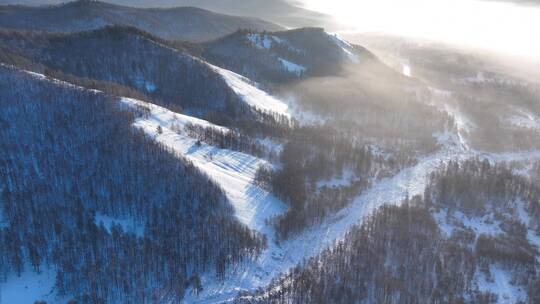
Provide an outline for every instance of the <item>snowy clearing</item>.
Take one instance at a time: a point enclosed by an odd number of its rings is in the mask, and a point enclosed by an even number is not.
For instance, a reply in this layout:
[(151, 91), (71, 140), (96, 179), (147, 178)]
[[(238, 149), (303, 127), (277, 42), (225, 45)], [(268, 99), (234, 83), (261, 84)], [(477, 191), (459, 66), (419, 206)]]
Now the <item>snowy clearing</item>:
[[(189, 303), (221, 303), (230, 301), (241, 291), (252, 291), (265, 286), (274, 278), (306, 259), (315, 255), (344, 237), (347, 232), (378, 208), (386, 204), (400, 204), (404, 198), (423, 194), (428, 175), (452, 160), (464, 160), (474, 156), (485, 157), (494, 162), (509, 161), (524, 161), (540, 157), (540, 151), (530, 151), (502, 154), (486, 153), (470, 150), (460, 133), (468, 131), (465, 120), (455, 133), (440, 134), (441, 150), (420, 159), (417, 165), (401, 171), (396, 175), (380, 181), (364, 192), (347, 207), (327, 219), (321, 224), (309, 229), (297, 236), (278, 244), (273, 236), (273, 230), (266, 222), (269, 218), (284, 213), (288, 207), (272, 195), (254, 184), (255, 171), (262, 165), (271, 166), (266, 161), (247, 154), (207, 145), (187, 136), (172, 127), (193, 124), (227, 131), (228, 129), (214, 125), (206, 121), (173, 112), (159, 106), (128, 98), (121, 98), (120, 102), (127, 107), (141, 107), (148, 110), (148, 115), (135, 120), (134, 125), (182, 157), (188, 160), (222, 187), (230, 201), (240, 222), (268, 237), (268, 247), (257, 261), (247, 261), (243, 267), (232, 270), (225, 281), (219, 281), (209, 274), (202, 276), (204, 291), (198, 298), (188, 294), (184, 302)], [(54, 291), (55, 270), (45, 270), (40, 274), (26, 272), (20, 277), (9, 277), (6, 284), (0, 284), (0, 303), (33, 303), (38, 297), (50, 303), (59, 303)], [(249, 104), (275, 113), (280, 111), (289, 114), (287, 105), (251, 85), (247, 79), (229, 71), (214, 67), (234, 90)], [(478, 277), (478, 288), (497, 292), (505, 302), (514, 302), (522, 297), (523, 291), (510, 284), (508, 273), (494, 266), (491, 270), (493, 280)], [(479, 231), (490, 232), (495, 231), (494, 227), (481, 222), (467, 220), (466, 225), (476, 227)], [(100, 221), (105, 224), (121, 221), (99, 215)], [(446, 109), (458, 121), (463, 118), (458, 111)], [(536, 244), (540, 244), (536, 235), (528, 235)], [(449, 225), (442, 228), (449, 232), (453, 228)], [(37, 73), (35, 77), (46, 77)], [(529, 220), (522, 214), (524, 220)]]
[[(364, 192), (347, 207), (327, 219), (321, 224), (306, 230), (299, 235), (279, 244), (271, 242), (268, 249), (263, 253), (260, 259), (232, 272), (225, 282), (219, 282), (210, 277), (204, 277), (203, 282), (206, 290), (197, 298), (187, 298), (185, 303), (224, 303), (231, 302), (240, 291), (252, 291), (268, 285), (271, 280), (295, 266), (304, 260), (314, 256), (343, 238), (352, 227), (361, 223), (363, 218), (371, 214), (378, 208), (386, 204), (398, 205), (407, 197), (423, 194), (429, 175), (442, 167), (450, 161), (461, 161), (474, 157), (486, 157), (492, 161), (529, 160), (540, 156), (540, 151), (522, 152), (503, 155), (480, 152), (470, 148), (463, 134), (471, 127), (471, 123), (460, 112), (450, 108), (443, 102), (442, 107), (458, 120), (458, 130), (450, 130), (440, 136), (442, 146), (440, 150), (419, 160), (418, 164), (410, 168), (403, 170), (395, 176), (383, 179)], [(481, 221), (465, 220), (466, 224), (483, 232), (494, 232), (497, 228)], [(505, 289), (504, 298), (518, 298), (513, 289)], [(510, 288), (505, 283), (504, 275), (499, 272), (497, 282), (501, 286)]]
[(491, 265), (489, 271), (491, 277), (487, 279), (484, 274), (480, 272), (475, 279), (479, 290), (485, 292), (492, 292), (498, 296), (498, 303), (518, 303), (527, 299), (526, 290), (512, 284), (512, 276), (500, 267)]
[(12, 304), (19, 303), (23, 304), (27, 303), (31, 304), (38, 300), (45, 301), (49, 304), (56, 304), (65, 303), (70, 299), (58, 297), (55, 292), (56, 270), (46, 267), (42, 265), (40, 274), (33, 272), (30, 265), (26, 265), (25, 270), (20, 277), (14, 273), (8, 277), (6, 283), (0, 284), (0, 304)]
[(306, 68), (303, 66), (289, 61), (282, 58), (279, 58), (279, 60), (283, 67), (286, 71), (297, 75), (300, 76), (306, 71)]
[(259, 49), (266, 50), (270, 50), (274, 44), (284, 45), (288, 47), (289, 50), (299, 53), (304, 53), (300, 50), (292, 46), (290, 42), (286, 40), (276, 36), (272, 35), (255, 33), (251, 33), (247, 35), (247, 38), (251, 44), (255, 47)]
[(335, 176), (329, 179), (325, 180), (318, 181), (315, 186), (319, 189), (325, 187), (331, 188), (336, 187), (341, 187), (351, 185), (353, 181), (357, 180), (357, 179), (353, 171), (348, 169), (340, 176)]
[(145, 109), (149, 111), (151, 118), (162, 126), (167, 128), (178, 127), (185, 128), (189, 124), (206, 128), (211, 128), (224, 133), (230, 132), (228, 128), (216, 125), (204, 120), (170, 111), (163, 107), (142, 101), (130, 98), (124, 98), (119, 99), (123, 104), (132, 107)]
[(278, 38), (274, 36), (264, 35), (255, 33), (251, 33), (247, 35), (248, 40), (252, 43), (252, 45), (260, 49), (267, 49), (267, 50), (271, 48), (273, 43), (276, 42), (280, 43), (278, 42), (281, 40), (276, 39)]
[(339, 47), (342, 49), (345, 54), (349, 59), (351, 61), (355, 63), (358, 63), (360, 59), (358, 55), (354, 53), (354, 47), (349, 43), (341, 38), (336, 34), (332, 34), (334, 35), (329, 35), (330, 39)]
[(248, 79), (236, 73), (209, 64), (210, 67), (220, 74), (232, 90), (237, 94), (250, 106), (260, 111), (268, 113), (273, 113), (284, 116), (288, 118), (292, 118), (289, 110), (289, 106), (284, 102), (272, 96), (258, 88)]
[(197, 299), (191, 298), (186, 300), (186, 303), (222, 303), (229, 302), (242, 290), (252, 290), (266, 286), (271, 280), (295, 266), (303, 260), (314, 256), (344, 237), (347, 232), (354, 226), (361, 223), (362, 219), (384, 204), (399, 204), (408, 196), (422, 194), (426, 185), (428, 175), (439, 168), (445, 163), (456, 158), (464, 159), (469, 157), (469, 153), (461, 153), (457, 145), (442, 150), (430, 156), (421, 159), (416, 166), (406, 169), (392, 177), (384, 179), (364, 192), (347, 207), (327, 219), (321, 224), (309, 229), (297, 236), (278, 244), (270, 242), (269, 247), (256, 262), (250, 263), (243, 268), (233, 272), (225, 282), (216, 281), (209, 278), (204, 278), (205, 292)]
[[(239, 221), (254, 230), (263, 231), (266, 226), (265, 220), (273, 216), (284, 212), (286, 208), (284, 204), (268, 192), (255, 185), (254, 180), (257, 169), (261, 166), (271, 166), (268, 162), (247, 154), (226, 149), (220, 149), (203, 143), (180, 132), (171, 130), (171, 126), (175, 125), (178, 120), (193, 122), (205, 127), (222, 128), (205, 121), (181, 115), (157, 106), (139, 101), (122, 98), (122, 101), (132, 105), (143, 106), (151, 110), (148, 117), (138, 118), (133, 125), (142, 130), (157, 141), (191, 162), (196, 167), (215, 181), (225, 192), (235, 210), (235, 214)], [(161, 127), (161, 134), (158, 133), (158, 127)], [(171, 119), (175, 117), (179, 119)]]
[(485, 215), (484, 217), (470, 217), (458, 211), (449, 214), (447, 210), (441, 210), (438, 212), (432, 213), (442, 231), (448, 236), (451, 236), (454, 231), (459, 228), (467, 228), (473, 230), (477, 236), (477, 237), (482, 234), (489, 235), (496, 235), (503, 232), (500, 228), (501, 222), (494, 219), (492, 214)]

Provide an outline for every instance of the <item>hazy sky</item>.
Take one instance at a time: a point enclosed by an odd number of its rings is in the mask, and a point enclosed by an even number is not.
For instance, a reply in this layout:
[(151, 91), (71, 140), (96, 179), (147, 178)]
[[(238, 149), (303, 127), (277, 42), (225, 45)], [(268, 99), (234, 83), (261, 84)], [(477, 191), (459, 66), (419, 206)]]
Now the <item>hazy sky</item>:
[(406, 36), (431, 39), (500, 51), (506, 53), (531, 57), (540, 58), (540, 6), (519, 4), (536, 2), (525, 0), (493, 1), (467, 0), (362, 0), (302, 0), (308, 8), (327, 13), (336, 17), (355, 31), (368, 32), (382, 32)]

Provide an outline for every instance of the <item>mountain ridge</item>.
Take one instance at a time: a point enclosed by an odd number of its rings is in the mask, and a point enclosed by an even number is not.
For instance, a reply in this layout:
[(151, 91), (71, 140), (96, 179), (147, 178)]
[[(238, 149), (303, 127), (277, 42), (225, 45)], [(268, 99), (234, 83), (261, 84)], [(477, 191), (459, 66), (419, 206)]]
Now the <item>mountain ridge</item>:
[(181, 40), (198, 42), (217, 38), (243, 28), (249, 28), (257, 30), (280, 30), (284, 27), (263, 20), (251, 17), (240, 17), (216, 13), (196, 7), (152, 8), (139, 8), (124, 6), (98, 1), (79, 0), (50, 6), (33, 7), (16, 5), (0, 6), (0, 27), (16, 29), (39, 30), (54, 32), (72, 32), (96, 29), (101, 27), (115, 25), (134, 26), (164, 39), (171, 40)]

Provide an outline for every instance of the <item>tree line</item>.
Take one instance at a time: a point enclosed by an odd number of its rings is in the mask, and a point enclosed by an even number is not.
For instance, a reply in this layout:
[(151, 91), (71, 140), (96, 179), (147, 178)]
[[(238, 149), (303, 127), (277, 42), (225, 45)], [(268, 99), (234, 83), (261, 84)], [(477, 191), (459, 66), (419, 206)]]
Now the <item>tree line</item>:
[[(6, 224), (0, 228), (0, 280), (5, 280), (9, 274), (19, 275), (26, 271), (40, 272), (46, 264), (57, 270), (55, 290), (59, 295), (72, 296), (81, 303), (98, 303), (123, 302), (154, 303), (165, 294), (179, 302), (188, 290), (201, 291), (199, 274), (208, 272), (224, 279), (228, 270), (248, 259), (256, 258), (266, 245), (266, 240), (239, 223), (234, 216), (233, 209), (220, 188), (192, 166), (132, 127), (136, 113), (121, 107), (116, 99), (104, 94), (37, 78), (10, 68), (0, 67), (0, 202), (0, 211)], [(96, 222), (97, 213), (116, 218), (130, 218), (145, 231), (143, 237), (124, 230), (121, 226), (105, 227)]]

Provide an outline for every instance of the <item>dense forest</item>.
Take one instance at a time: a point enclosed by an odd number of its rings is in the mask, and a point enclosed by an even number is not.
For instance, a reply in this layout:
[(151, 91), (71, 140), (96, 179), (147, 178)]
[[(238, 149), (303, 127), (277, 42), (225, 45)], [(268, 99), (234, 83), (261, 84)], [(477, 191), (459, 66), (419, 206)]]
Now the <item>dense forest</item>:
[(304, 28), (280, 32), (261, 32), (250, 30), (242, 30), (213, 41), (201, 44), (202, 56), (208, 61), (246, 76), (256, 81), (269, 85), (279, 85), (294, 83), (303, 78), (337, 75), (343, 72), (343, 65), (349, 61), (349, 56), (360, 56), (370, 58), (375, 56), (359, 46), (348, 46), (350, 55), (343, 51), (340, 41), (320, 28)]
[[(498, 304), (540, 304), (540, 152), (532, 149), (540, 147), (540, 86), (534, 82), (487, 69), (479, 58), (440, 50), (411, 51), (406, 44), (398, 45), (394, 58), (380, 51), (374, 53), (317, 27), (284, 30), (279, 26), (254, 18), (219, 15), (194, 8), (138, 9), (85, 0), (48, 7), (0, 6), (0, 290), (0, 304), (20, 298), (15, 289), (25, 290), (37, 304), (64, 302), (71, 304), (217, 302), (221, 303)], [(403, 54), (415, 55), (411, 62)]]
[(5, 6), (11, 1), (4, 1), (0, 3), (0, 27), (14, 29), (36, 30), (60, 33), (66, 33), (96, 29), (119, 24), (137, 27), (164, 39), (197, 42), (211, 40), (231, 33), (242, 28), (250, 28), (260, 30), (281, 30), (281, 26), (256, 18), (220, 14), (191, 6), (179, 7), (155, 8), (135, 8), (122, 1), (116, 2), (123, 5), (113, 5), (111, 1), (78, 0), (74, 1), (47, 1), (46, 3), (55, 5), (44, 5), (40, 7), (31, 7), (11, 5)]
[[(234, 217), (232, 208), (220, 189), (195, 169), (132, 127), (134, 116), (139, 114), (122, 110), (115, 99), (104, 94), (45, 79), (3, 66), (0, 71), (0, 127), (0, 173), (1, 182), (0, 209), (5, 225), (0, 231), (0, 279), (4, 280), (8, 274), (29, 271), (39, 272), (45, 265), (54, 267), (57, 271), (55, 288), (59, 295), (72, 296), (81, 303), (135, 302), (140, 303), (154, 303), (157, 297), (180, 300), (186, 291), (197, 292), (202, 288), (198, 274), (209, 271), (223, 278), (227, 270), (246, 259), (255, 258), (265, 246), (265, 239), (239, 224)], [(106, 228), (95, 221), (98, 214), (116, 218), (130, 218), (144, 229), (142, 237), (126, 231), (119, 225)]]
[[(270, 190), (290, 206), (289, 211), (283, 215), (273, 219), (279, 237), (286, 238), (324, 219), (329, 215), (345, 207), (363, 190), (369, 187), (373, 182), (385, 177), (391, 176), (400, 170), (415, 163), (415, 159), (408, 154), (385, 154), (373, 152), (371, 146), (358, 144), (353, 141), (330, 126), (295, 127), (286, 137), (287, 141), (280, 155), (280, 166), (277, 170), (261, 167), (257, 173), (257, 183), (263, 187)], [(339, 180), (338, 185), (325, 183), (332, 180)]]
[(524, 177), (514, 174), (507, 164), (492, 164), (487, 160), (473, 159), (462, 163), (450, 162), (444, 169), (432, 174), (424, 195), (427, 206), (436, 209), (442, 207), (446, 208), (450, 211), (456, 210), (470, 217), (481, 217), (487, 214), (494, 214), (499, 220), (524, 221), (523, 214), (527, 214), (527, 227), (540, 234), (540, 187)]
[[(0, 37), (5, 51), (27, 58), (31, 61), (42, 64), (45, 68), (44, 74), (50, 74), (49, 70), (61, 72), (79, 77), (111, 82), (128, 87), (152, 98), (155, 102), (168, 107), (179, 107), (201, 116), (217, 111), (221, 113), (220, 117), (227, 117), (229, 121), (248, 113), (239, 99), (226, 84), (223, 79), (206, 64), (186, 52), (144, 32), (134, 28), (115, 26), (92, 31), (69, 34), (49, 34), (37, 32), (0, 31)], [(217, 123), (223, 124), (224, 120)]]
[(40, 32), (25, 32), (0, 29), (0, 58), (5, 64), (10, 64), (85, 87), (104, 91), (111, 94), (150, 101), (179, 113), (185, 113), (207, 120), (216, 124), (237, 129), (249, 136), (267, 136), (276, 137), (283, 136), (295, 122), (289, 118), (273, 113), (262, 112), (246, 105), (240, 96), (236, 94), (220, 75), (206, 63), (190, 54), (197, 53), (197, 46), (185, 43), (165, 41), (133, 27), (113, 26), (92, 31), (69, 34), (48, 34)]
[(292, 269), (266, 288), (253, 294), (246, 293), (237, 298), (238, 303), (497, 303), (512, 302), (517, 299), (502, 298), (497, 293), (501, 290), (488, 290), (483, 286), (500, 279), (501, 273), (509, 279), (508, 285), (516, 291), (523, 303), (537, 303), (540, 299), (538, 288), (540, 281), (538, 255), (539, 249), (533, 241), (538, 234), (540, 188), (519, 176), (514, 175), (505, 165), (493, 165), (486, 161), (475, 159), (461, 163), (452, 162), (431, 176), (424, 198), (420, 196), (405, 200), (401, 206), (384, 206), (370, 216), (329, 249)]
[(391, 69), (374, 56), (362, 56), (358, 63), (341, 63), (342, 72), (337, 75), (328, 75), (321, 77), (312, 77), (278, 86), (277, 90), (280, 95), (292, 98), (308, 115), (326, 117), (326, 123), (353, 139), (395, 151), (400, 150), (417, 156), (435, 151), (440, 147), (437, 136), (446, 132), (453, 132), (456, 128), (454, 119), (448, 112), (433, 104), (434, 94), (424, 84), (414, 79), (406, 77)]

